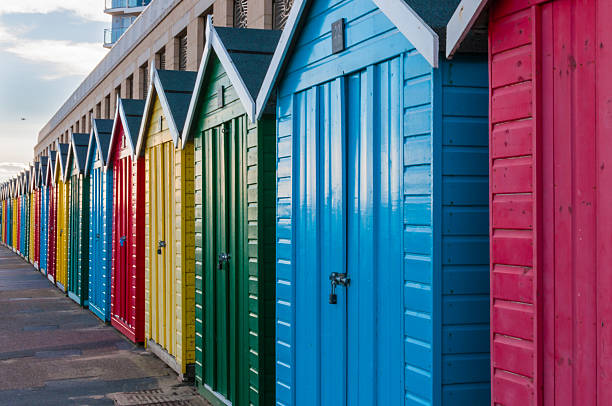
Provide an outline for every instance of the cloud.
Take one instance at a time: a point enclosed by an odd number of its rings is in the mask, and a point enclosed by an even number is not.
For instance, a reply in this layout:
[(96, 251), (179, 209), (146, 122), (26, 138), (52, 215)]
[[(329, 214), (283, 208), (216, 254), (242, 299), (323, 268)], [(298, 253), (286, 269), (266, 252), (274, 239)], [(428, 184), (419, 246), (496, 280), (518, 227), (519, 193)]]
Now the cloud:
[[(22, 40), (3, 48), (4, 51), (12, 53), (28, 61), (41, 64), (42, 78), (49, 80), (75, 75), (84, 76), (88, 74), (107, 53), (100, 43), (91, 43), (75, 42), (60, 40)], [(45, 71), (42, 63), (50, 68)]]
[(38, 13), (45, 14), (58, 11), (65, 11), (72, 12), (78, 16), (88, 20), (97, 21), (108, 21), (108, 17), (103, 12), (104, 3), (99, 0), (0, 0), (0, 15), (5, 14), (17, 13), (21, 14), (34, 13)]
[(0, 25), (0, 51), (9, 52), (23, 59), (40, 65), (42, 79), (51, 80), (71, 76), (86, 76), (108, 52), (99, 42), (77, 42), (62, 40), (36, 40), (25, 38), (26, 32), (19, 29), (9, 30), (6, 26)]
[(9, 162), (0, 162), (0, 182), (3, 182), (12, 178), (23, 170), (29, 166), (23, 163)]

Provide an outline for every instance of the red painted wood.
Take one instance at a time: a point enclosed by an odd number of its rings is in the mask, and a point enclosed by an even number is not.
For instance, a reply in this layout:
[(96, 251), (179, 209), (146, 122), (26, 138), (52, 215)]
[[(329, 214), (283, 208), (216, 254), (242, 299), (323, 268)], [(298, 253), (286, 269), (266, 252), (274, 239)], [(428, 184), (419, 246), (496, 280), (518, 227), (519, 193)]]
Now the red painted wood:
[(533, 123), (530, 119), (523, 121), (513, 121), (497, 125), (492, 133), (491, 144), (491, 153), (493, 158), (504, 158), (531, 155), (533, 150)]
[(612, 334), (609, 327), (612, 311), (612, 204), (612, 80), (609, 72), (612, 65), (612, 2), (601, 0), (500, 0), (492, 3), (489, 24), (491, 96), (490, 181), (491, 223), (491, 273), (492, 405), (609, 405), (612, 398)]
[[(113, 169), (113, 197), (114, 201), (113, 220), (112, 253), (111, 308), (111, 324), (134, 342), (144, 342), (144, 185), (144, 158), (133, 159), (131, 155), (127, 153), (129, 143), (124, 139), (125, 134), (119, 122), (114, 139), (115, 145), (111, 145), (112, 151), (109, 167)], [(122, 244), (122, 237), (126, 238)]]
[(55, 280), (56, 272), (56, 241), (57, 233), (56, 235), (57, 219), (57, 201), (56, 190), (51, 181), (51, 176), (48, 180), (49, 188), (49, 207), (48, 230), (48, 248), (47, 271), (48, 278)]
[(612, 182), (612, 121), (612, 76), (609, 71), (612, 64), (612, 25), (610, 21), (612, 14), (612, 2), (598, 1), (595, 7), (595, 17), (596, 37), (594, 44), (596, 51), (596, 63), (595, 81), (597, 88), (595, 112), (597, 126), (595, 130), (596, 160), (596, 196), (595, 205), (597, 209), (596, 218), (596, 247), (597, 267), (596, 294), (597, 316), (596, 324), (597, 328), (597, 352), (596, 376), (597, 388), (597, 406), (605, 406), (612, 398), (612, 274), (609, 269), (612, 262), (612, 248), (611, 244), (612, 228), (612, 188), (608, 187)]

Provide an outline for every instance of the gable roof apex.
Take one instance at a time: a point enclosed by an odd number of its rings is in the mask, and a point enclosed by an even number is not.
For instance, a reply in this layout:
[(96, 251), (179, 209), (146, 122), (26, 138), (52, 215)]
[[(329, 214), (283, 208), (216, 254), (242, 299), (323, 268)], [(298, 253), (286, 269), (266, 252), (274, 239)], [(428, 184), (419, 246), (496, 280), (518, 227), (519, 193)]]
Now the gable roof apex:
[(190, 102), (182, 136), (183, 148), (189, 139), (199, 99), (206, 79), (206, 71), (214, 51), (236, 92), (251, 122), (255, 122), (256, 108), (256, 99), (264, 82), (266, 70), (269, 66), (282, 34), (281, 30), (268, 30), (241, 28), (215, 27), (210, 16), (207, 20), (206, 33), (206, 42), (202, 59), (198, 71), (193, 93)]

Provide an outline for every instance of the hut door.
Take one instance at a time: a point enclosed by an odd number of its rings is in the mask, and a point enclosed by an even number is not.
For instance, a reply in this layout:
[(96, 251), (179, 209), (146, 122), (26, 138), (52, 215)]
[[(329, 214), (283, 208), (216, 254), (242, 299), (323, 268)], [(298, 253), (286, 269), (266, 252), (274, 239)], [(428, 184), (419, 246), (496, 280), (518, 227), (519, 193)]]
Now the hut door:
[(69, 291), (80, 297), (81, 295), (80, 267), (81, 259), (80, 234), (79, 225), (81, 217), (80, 208), (80, 182), (78, 176), (73, 176), (70, 182), (70, 186), (69, 221), (69, 246), (68, 251), (69, 255), (68, 286)]
[(241, 343), (244, 333), (247, 316), (245, 308), (245, 285), (243, 278), (244, 267), (242, 266), (243, 248), (241, 244), (244, 225), (244, 210), (241, 206), (242, 196), (242, 163), (244, 162), (240, 140), (242, 138), (240, 120), (236, 119), (208, 131), (204, 135), (205, 189), (205, 216), (204, 235), (211, 239), (205, 244), (204, 302), (205, 306), (205, 326), (204, 382), (215, 392), (235, 404), (243, 404), (246, 400), (239, 401), (242, 389), (247, 387), (243, 376), (245, 357), (240, 351), (247, 347), (247, 343)]
[(132, 322), (129, 306), (129, 295), (132, 295), (128, 257), (129, 251), (129, 245), (132, 240), (131, 235), (131, 205), (132, 201), (131, 196), (132, 163), (130, 157), (119, 159), (115, 165), (116, 189), (114, 197), (115, 201), (114, 208), (116, 209), (115, 220), (114, 240), (115, 252), (114, 276), (113, 283), (115, 287), (113, 301), (113, 315), (128, 325)]
[(175, 312), (176, 300), (175, 290), (176, 282), (173, 265), (174, 247), (174, 228), (175, 220), (173, 207), (174, 197), (174, 154), (175, 150), (173, 140), (151, 147), (150, 152), (149, 182), (151, 201), (150, 208), (151, 212), (150, 221), (150, 239), (149, 243), (151, 267), (150, 283), (151, 287), (151, 339), (172, 354), (176, 354), (175, 326), (176, 318)]
[(92, 185), (91, 202), (92, 208), (91, 212), (92, 216), (91, 221), (92, 228), (91, 232), (91, 236), (93, 243), (93, 250), (90, 254), (91, 262), (89, 268), (92, 287), (90, 291), (92, 295), (90, 302), (100, 309), (104, 302), (104, 293), (103, 284), (105, 283), (102, 272), (103, 260), (104, 241), (103, 218), (104, 214), (103, 197), (103, 169), (96, 161), (92, 176)]
[(295, 225), (296, 330), (295, 334), (296, 358), (296, 397), (298, 404), (343, 405), (394, 405), (403, 403), (403, 373), (402, 300), (403, 278), (401, 181), (400, 93), (399, 58), (306, 90), (294, 96), (294, 163), (293, 178)]

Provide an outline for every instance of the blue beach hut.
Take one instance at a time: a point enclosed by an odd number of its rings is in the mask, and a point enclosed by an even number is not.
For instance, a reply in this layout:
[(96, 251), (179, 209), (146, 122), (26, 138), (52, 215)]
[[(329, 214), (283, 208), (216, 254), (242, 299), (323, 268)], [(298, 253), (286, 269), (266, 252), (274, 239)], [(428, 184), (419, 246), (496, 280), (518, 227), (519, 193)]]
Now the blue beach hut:
[(114, 121), (109, 119), (93, 119), (89, 142), (85, 170), (85, 175), (90, 177), (89, 226), (89, 309), (103, 321), (110, 321), (110, 316), (112, 233), (112, 221), (113, 187), (112, 170), (106, 170), (106, 163)]
[(459, 1), (406, 0), (296, 0), (258, 98), (256, 118), (261, 116), (271, 95), (276, 95), (277, 133), (276, 393), (278, 405), (486, 405), (490, 403), (488, 233), (488, 83), (486, 50), (456, 56), (451, 62), (438, 53), (443, 31)]

